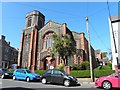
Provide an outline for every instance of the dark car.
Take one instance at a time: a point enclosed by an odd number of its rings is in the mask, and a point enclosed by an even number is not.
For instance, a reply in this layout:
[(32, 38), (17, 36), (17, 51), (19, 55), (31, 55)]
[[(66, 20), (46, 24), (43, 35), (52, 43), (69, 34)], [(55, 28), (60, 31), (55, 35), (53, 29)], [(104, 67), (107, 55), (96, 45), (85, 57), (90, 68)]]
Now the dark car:
[(2, 69), (4, 68), (0, 69), (1, 77), (2, 79), (7, 78), (12, 78), (13, 74), (14, 73), (12, 73), (7, 69)]
[(41, 82), (44, 84), (48, 83), (46, 82), (54, 83), (63, 84), (64, 86), (68, 86), (77, 84), (77, 79), (74, 77), (67, 74), (66, 73), (66, 72), (62, 70), (50, 69), (52, 70), (47, 70), (41, 77)]

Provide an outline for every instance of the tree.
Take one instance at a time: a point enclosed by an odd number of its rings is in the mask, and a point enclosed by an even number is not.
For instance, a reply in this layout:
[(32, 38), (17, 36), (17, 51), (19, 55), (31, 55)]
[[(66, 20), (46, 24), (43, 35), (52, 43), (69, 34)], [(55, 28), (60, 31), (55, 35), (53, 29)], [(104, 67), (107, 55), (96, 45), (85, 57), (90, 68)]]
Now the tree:
[[(59, 36), (61, 35), (54, 34), (53, 37), (53, 42), (54, 40), (53, 46), (51, 52), (51, 56), (54, 57), (54, 56), (57, 52), (59, 56), (63, 59), (65, 64), (68, 65), (68, 57), (69, 57), (75, 54), (76, 50), (76, 46), (74, 41), (71, 37), (71, 36), (67, 34), (63, 36), (64, 35)], [(65, 62), (66, 60), (66, 64)]]
[(102, 58), (107, 58), (107, 54), (109, 53), (105, 52), (102, 52)]

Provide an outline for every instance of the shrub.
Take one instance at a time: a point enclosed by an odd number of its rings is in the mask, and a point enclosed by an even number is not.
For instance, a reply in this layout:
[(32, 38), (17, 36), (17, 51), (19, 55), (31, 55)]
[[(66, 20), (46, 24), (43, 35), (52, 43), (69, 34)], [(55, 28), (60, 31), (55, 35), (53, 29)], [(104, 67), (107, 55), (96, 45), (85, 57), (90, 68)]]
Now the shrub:
[(112, 63), (107, 63), (107, 67), (108, 65), (112, 70)]
[(35, 70), (34, 72), (40, 75), (41, 75), (47, 70)]
[(15, 71), (13, 69), (9, 69), (9, 71), (13, 73)]
[(94, 70), (94, 75), (96, 78), (104, 76), (107, 76), (115, 72), (114, 70)]
[[(41, 75), (47, 70), (35, 70), (34, 72), (40, 75)], [(13, 69), (9, 69), (9, 71), (13, 73), (15, 71)]]
[(63, 70), (64, 70), (64, 64), (59, 64), (56, 68), (56, 69)]
[(70, 72), (70, 75), (73, 76), (83, 78), (89, 78), (90, 77), (90, 73), (89, 70), (74, 70)]
[(85, 61), (81, 63), (81, 70), (90, 70), (90, 63), (87, 61)]
[(111, 68), (107, 65), (103, 66), (99, 66), (94, 70), (111, 70)]
[(85, 61), (80, 64), (75, 64), (71, 66), (71, 70), (90, 70), (90, 63), (87, 61)]
[[(73, 76), (81, 78), (90, 78), (91, 77), (90, 74), (90, 70), (74, 70), (70, 72), (70, 75)], [(99, 78), (97, 77), (107, 76), (115, 72), (114, 70), (94, 70), (94, 77)]]
[(81, 69), (81, 65), (79, 64), (75, 64), (71, 66), (71, 70), (80, 70)]

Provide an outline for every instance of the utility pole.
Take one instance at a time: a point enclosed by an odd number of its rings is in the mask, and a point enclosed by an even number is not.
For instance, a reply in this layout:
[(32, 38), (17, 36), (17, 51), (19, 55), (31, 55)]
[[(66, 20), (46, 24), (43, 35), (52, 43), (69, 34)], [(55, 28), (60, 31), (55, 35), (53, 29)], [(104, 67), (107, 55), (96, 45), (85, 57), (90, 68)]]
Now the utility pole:
[(93, 71), (92, 60), (91, 54), (91, 50), (90, 39), (90, 33), (88, 25), (88, 17), (86, 17), (86, 25), (88, 36), (88, 41), (89, 53), (89, 57), (90, 65), (90, 69), (91, 81), (94, 82), (94, 76), (93, 73), (94, 75)]

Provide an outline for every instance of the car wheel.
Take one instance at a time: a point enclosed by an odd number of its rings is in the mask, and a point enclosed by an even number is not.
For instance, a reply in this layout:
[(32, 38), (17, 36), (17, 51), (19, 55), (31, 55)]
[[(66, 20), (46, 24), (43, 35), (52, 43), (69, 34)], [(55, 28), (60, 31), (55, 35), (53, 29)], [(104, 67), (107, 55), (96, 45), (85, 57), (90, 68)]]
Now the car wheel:
[(102, 84), (102, 86), (103, 88), (108, 90), (112, 88), (112, 86), (110, 82), (108, 81), (104, 81)]
[(42, 78), (42, 83), (44, 84), (48, 83), (47, 82), (46, 78)]
[(16, 78), (17, 77), (13, 76), (13, 80), (16, 80)]
[(4, 79), (4, 75), (2, 75), (1, 78)]
[(70, 86), (70, 81), (68, 80), (64, 80), (64, 86), (68, 86), (66, 87)]
[(30, 78), (28, 76), (26, 79), (27, 82), (30, 82)]

